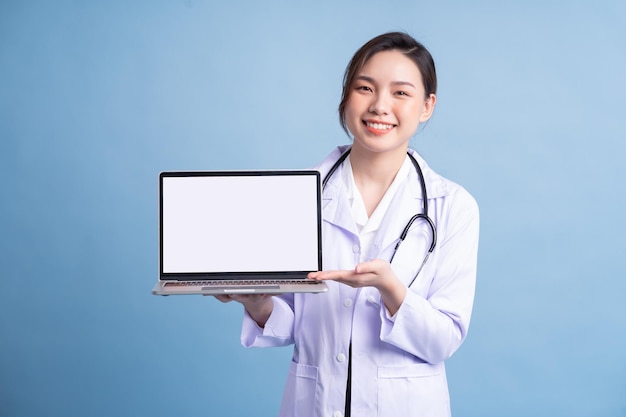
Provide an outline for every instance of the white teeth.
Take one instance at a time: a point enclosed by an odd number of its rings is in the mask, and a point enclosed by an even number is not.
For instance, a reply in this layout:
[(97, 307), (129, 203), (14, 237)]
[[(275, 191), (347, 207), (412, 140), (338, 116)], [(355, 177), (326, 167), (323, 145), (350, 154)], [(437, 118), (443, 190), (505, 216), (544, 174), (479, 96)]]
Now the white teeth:
[(387, 130), (393, 128), (393, 125), (389, 124), (376, 123), (366, 122), (366, 124), (367, 126), (377, 130)]

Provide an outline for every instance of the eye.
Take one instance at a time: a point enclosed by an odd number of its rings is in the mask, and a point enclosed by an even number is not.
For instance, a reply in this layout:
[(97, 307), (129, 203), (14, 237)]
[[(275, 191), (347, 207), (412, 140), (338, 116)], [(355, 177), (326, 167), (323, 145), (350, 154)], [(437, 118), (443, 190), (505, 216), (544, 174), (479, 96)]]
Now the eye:
[(368, 92), (372, 92), (372, 90), (369, 86), (363, 85), (357, 85), (355, 88), (356, 91)]
[(394, 94), (401, 96), (411, 96), (405, 91), (399, 90), (401, 91), (398, 91)]

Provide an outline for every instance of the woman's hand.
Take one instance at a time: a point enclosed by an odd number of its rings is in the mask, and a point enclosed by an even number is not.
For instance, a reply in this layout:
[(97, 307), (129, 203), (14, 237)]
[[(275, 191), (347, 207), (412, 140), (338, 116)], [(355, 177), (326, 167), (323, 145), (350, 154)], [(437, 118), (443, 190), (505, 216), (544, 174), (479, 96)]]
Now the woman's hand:
[(376, 259), (371, 261), (365, 262), (357, 265), (354, 270), (333, 270), (314, 272), (308, 274), (308, 278), (319, 280), (333, 280), (350, 286), (354, 288), (369, 287), (374, 287), (378, 289), (381, 295), (382, 300), (392, 316), (399, 309), (406, 295), (406, 286), (398, 279), (393, 271), (389, 262), (381, 259)]
[(251, 317), (260, 327), (264, 327), (273, 309), (272, 294), (227, 294), (223, 295), (215, 295), (214, 297), (220, 301), (225, 303), (235, 301), (241, 303)]

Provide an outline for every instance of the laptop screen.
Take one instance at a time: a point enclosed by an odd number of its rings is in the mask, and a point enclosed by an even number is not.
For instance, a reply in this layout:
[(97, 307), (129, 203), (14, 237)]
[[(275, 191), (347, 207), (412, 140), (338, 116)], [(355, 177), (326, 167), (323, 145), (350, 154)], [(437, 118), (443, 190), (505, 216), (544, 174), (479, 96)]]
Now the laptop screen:
[(160, 259), (162, 276), (187, 274), (212, 276), (236, 273), (253, 275), (257, 274), (313, 271), (321, 269), (321, 191), (318, 171), (304, 170), (300, 171), (253, 171), (165, 172), (160, 174)]

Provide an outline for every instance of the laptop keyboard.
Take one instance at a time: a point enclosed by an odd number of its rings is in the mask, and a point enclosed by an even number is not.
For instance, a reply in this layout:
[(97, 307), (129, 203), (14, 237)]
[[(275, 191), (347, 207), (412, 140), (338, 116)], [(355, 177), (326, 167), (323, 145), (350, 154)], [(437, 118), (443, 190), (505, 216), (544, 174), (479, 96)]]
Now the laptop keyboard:
[(205, 287), (218, 286), (226, 286), (230, 287), (245, 286), (274, 286), (284, 284), (318, 284), (318, 281), (309, 279), (287, 279), (283, 280), (217, 280), (195, 281), (169, 282), (165, 283), (165, 286), (176, 287), (199, 286)]

